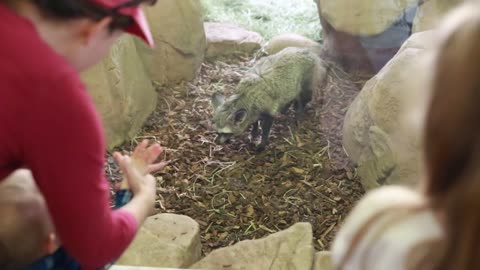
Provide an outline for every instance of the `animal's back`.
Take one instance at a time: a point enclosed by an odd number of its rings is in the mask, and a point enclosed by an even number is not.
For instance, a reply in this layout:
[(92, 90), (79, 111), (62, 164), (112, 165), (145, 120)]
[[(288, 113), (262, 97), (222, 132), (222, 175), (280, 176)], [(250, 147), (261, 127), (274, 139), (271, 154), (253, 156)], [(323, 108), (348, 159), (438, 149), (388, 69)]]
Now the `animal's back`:
[(263, 58), (258, 61), (244, 80), (240, 81), (240, 86), (237, 93), (245, 96), (246, 102), (253, 102), (259, 109), (274, 115), (278, 113), (281, 108), (300, 96), (304, 82), (311, 79), (313, 71), (318, 59), (315, 55), (306, 49), (296, 48), (287, 48), (274, 55)]

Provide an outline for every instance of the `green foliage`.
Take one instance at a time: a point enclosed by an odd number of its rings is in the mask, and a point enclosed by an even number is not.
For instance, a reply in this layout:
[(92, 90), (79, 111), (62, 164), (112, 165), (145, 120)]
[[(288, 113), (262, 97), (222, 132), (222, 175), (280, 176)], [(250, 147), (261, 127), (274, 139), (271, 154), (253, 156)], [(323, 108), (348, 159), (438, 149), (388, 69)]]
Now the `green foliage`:
[(214, 22), (230, 22), (259, 33), (267, 40), (281, 33), (291, 32), (299, 34), (318, 41), (321, 39), (321, 29), (316, 4), (311, 0), (201, 0), (204, 9), (205, 21)]

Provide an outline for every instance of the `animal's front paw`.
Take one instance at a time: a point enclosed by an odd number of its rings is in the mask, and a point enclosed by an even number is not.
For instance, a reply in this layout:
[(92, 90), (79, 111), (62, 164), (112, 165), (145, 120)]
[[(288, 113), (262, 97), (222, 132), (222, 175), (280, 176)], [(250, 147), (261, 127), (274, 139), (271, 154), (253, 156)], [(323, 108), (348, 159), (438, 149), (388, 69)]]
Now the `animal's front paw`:
[(268, 143), (269, 142), (261, 142), (261, 143), (257, 145), (256, 150), (257, 153), (263, 152), (267, 147)]
[(252, 134), (254, 133), (250, 134), (249, 138), (250, 140), (250, 142), (254, 143), (259, 141), (259, 136), (258, 132), (257, 134)]
[(297, 125), (301, 122), (305, 120), (305, 114), (303, 113), (297, 113), (295, 116), (295, 124)]
[(259, 137), (258, 136), (256, 137), (250, 136), (249, 139), (249, 143), (251, 146), (256, 148), (257, 145), (261, 144), (261, 141)]
[(263, 152), (266, 148), (266, 146), (264, 145), (258, 145), (255, 150), (258, 154), (259, 153)]

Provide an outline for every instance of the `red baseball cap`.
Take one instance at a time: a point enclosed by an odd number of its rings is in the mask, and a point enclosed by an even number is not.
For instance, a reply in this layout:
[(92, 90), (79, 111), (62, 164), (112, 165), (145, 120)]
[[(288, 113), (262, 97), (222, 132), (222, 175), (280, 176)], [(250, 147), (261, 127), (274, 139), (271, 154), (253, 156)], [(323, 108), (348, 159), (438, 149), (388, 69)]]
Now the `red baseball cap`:
[[(147, 2), (149, 1), (130, 0), (89, 0), (92, 2), (100, 5), (106, 8), (114, 10), (118, 13), (122, 15), (128, 16), (132, 18), (134, 22), (134, 24), (126, 29), (125, 31), (138, 37), (144, 40), (149, 46), (153, 48), (154, 44), (153, 38), (146, 18), (145, 14), (140, 6), (141, 2)], [(157, 1), (150, 1), (153, 3)]]

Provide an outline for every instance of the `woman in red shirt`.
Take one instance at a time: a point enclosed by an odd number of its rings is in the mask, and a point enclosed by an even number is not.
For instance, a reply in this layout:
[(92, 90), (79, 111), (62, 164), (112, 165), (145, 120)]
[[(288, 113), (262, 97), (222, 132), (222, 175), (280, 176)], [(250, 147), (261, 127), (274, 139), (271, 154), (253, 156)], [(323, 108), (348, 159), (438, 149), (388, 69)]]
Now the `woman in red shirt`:
[[(116, 210), (110, 209), (108, 184), (103, 171), (105, 146), (104, 135), (100, 120), (91, 99), (79, 77), (80, 72), (100, 61), (114, 42), (124, 31), (138, 36), (153, 46), (152, 38), (140, 4), (153, 1), (131, 0), (0, 0), (0, 33), (2, 37), (0, 51), (0, 179), (4, 179), (21, 168), (28, 168), (44, 198), (56, 232), (65, 250), (86, 269), (95, 269), (120, 256), (132, 240), (138, 228), (145, 220), (153, 206), (155, 197), (155, 181), (151, 173), (163, 166), (154, 162), (162, 150), (156, 143), (148, 148), (144, 141), (131, 156), (115, 155), (134, 196), (128, 204)], [(0, 258), (8, 258), (8, 254), (1, 254), (2, 250), (9, 250), (0, 238)]]

